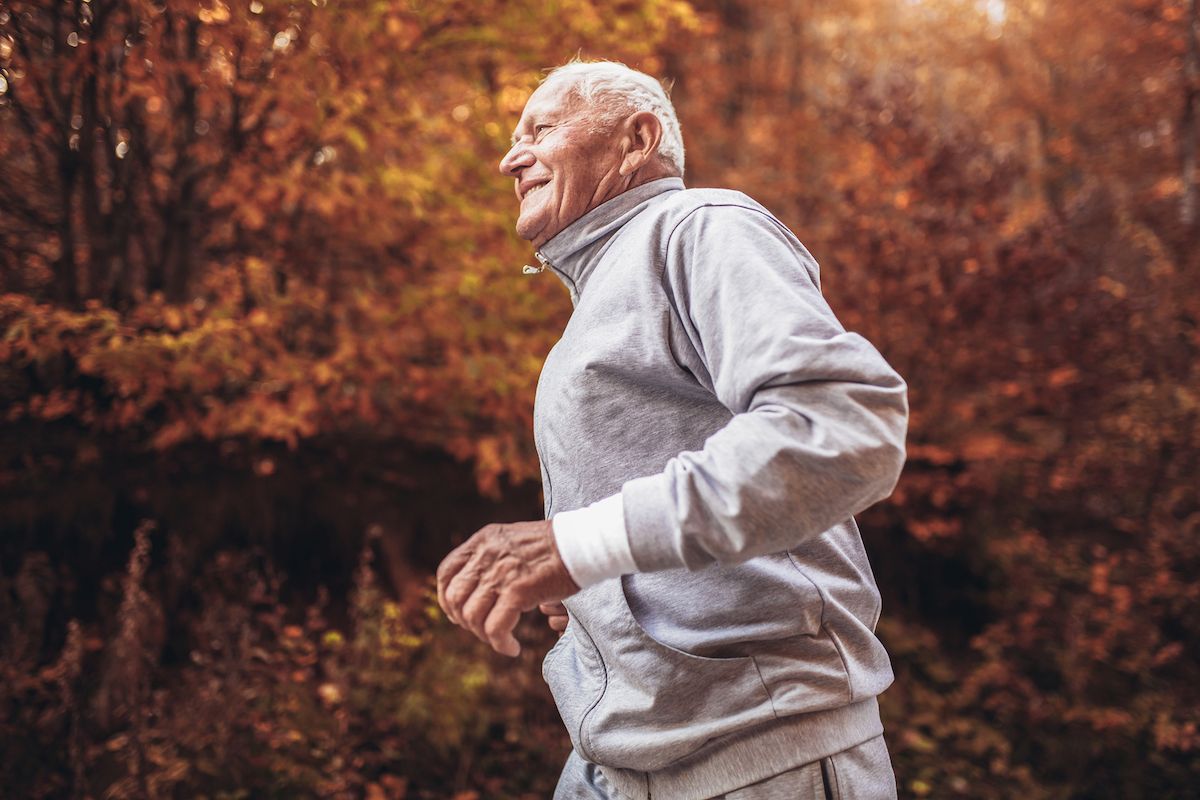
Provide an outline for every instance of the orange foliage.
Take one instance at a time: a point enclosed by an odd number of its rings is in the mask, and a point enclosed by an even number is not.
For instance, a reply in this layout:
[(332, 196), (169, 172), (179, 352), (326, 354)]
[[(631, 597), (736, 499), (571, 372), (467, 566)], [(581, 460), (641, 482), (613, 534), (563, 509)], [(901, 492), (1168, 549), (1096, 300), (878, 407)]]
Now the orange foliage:
[[(530, 435), (532, 386), (566, 309), (557, 288), (520, 275), (526, 254), (511, 232), (514, 206), (509, 189), (495, 172), (515, 118), (544, 65), (564, 59), (567, 40), (635, 61), (650, 55), (657, 40), (693, 21), (686, 4), (653, 0), (631, 4), (615, 27), (588, 1), (553, 9), (539, 3), (348, 3), (98, 2), (80, 7), (13, 2), (0, 24), (7, 89), (0, 96), (0, 187), (13, 214), (0, 222), (7, 296), (0, 307), (7, 334), (0, 360), (15, 375), (8, 420), (73, 418), (94, 431), (126, 431), (162, 450), (186, 441), (245, 437), (296, 445), (319, 434), (353, 434), (402, 439), (476, 461), (480, 488), (495, 494), (501, 475), (518, 482), (538, 475)], [(39, 36), (67, 28), (78, 32), (69, 42)]]

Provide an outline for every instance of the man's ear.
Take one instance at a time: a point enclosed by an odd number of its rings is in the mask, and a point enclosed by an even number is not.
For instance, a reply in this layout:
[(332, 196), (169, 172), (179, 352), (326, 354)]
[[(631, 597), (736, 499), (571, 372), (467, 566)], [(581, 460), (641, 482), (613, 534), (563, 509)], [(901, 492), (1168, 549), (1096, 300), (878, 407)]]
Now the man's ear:
[(623, 143), (627, 149), (619, 169), (621, 175), (626, 176), (635, 172), (651, 160), (658, 153), (663, 131), (661, 122), (652, 112), (642, 111), (629, 116), (623, 124)]

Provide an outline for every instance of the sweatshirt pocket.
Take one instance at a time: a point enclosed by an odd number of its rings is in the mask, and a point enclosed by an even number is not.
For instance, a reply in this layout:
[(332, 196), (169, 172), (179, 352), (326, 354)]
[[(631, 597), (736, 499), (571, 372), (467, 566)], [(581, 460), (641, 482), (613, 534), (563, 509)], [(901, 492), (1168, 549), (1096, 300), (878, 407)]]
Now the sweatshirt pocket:
[(585, 759), (592, 760), (580, 738), (580, 722), (604, 693), (607, 680), (606, 670), (592, 641), (572, 614), (563, 634), (543, 659), (542, 672), (575, 749)]
[(714, 658), (694, 655), (662, 643), (647, 633), (630, 612), (623, 579), (602, 583), (608, 591), (603, 612), (589, 615), (604, 668), (604, 687), (580, 718), (578, 733), (581, 755), (602, 765), (646, 772), (659, 770), (701, 749), (708, 741), (774, 719), (774, 709), (753, 657)]

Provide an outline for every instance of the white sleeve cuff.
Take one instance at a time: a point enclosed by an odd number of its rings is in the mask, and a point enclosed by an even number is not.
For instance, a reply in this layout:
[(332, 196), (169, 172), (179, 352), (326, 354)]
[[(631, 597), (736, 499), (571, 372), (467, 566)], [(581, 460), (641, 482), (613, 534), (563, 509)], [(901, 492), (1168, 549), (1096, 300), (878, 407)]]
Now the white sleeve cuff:
[(559, 553), (570, 575), (582, 589), (608, 579), (638, 571), (631, 552), (625, 525), (622, 494), (618, 493), (584, 508), (557, 514), (552, 518), (552, 525)]

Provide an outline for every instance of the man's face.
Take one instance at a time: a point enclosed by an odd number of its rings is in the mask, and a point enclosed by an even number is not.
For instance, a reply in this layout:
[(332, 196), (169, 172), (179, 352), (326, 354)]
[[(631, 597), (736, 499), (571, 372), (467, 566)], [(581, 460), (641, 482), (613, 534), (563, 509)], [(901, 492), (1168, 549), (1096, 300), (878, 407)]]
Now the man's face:
[(499, 164), (501, 173), (514, 179), (520, 210), (516, 228), (518, 235), (539, 247), (581, 216), (617, 194), (623, 189), (619, 172), (622, 155), (616, 131), (593, 132), (592, 108), (572, 94), (567, 81), (557, 81), (539, 88), (528, 101), (514, 134), (514, 144)]

